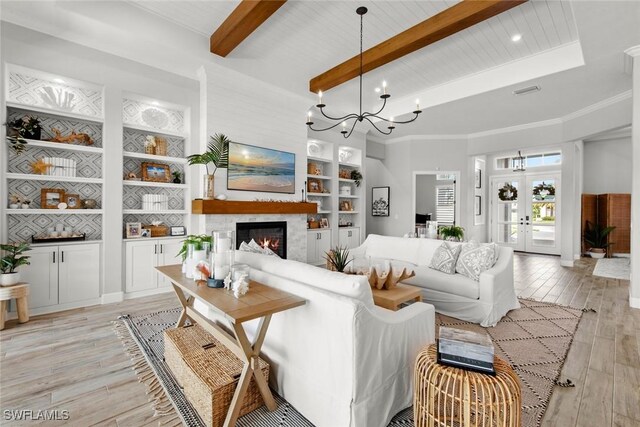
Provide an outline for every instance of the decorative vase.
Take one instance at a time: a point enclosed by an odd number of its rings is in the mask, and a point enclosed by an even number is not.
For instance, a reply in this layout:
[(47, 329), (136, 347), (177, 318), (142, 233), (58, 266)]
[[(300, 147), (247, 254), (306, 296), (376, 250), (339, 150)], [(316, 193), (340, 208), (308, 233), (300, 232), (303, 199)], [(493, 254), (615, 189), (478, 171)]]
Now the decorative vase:
[(18, 283), (20, 279), (20, 274), (19, 272), (16, 272), (12, 273), (4, 273), (0, 274), (0, 286), (10, 286), (14, 285)]
[(9, 207), (11, 209), (19, 209), (20, 207), (20, 205), (18, 204), (10, 204)]
[(208, 287), (224, 287), (224, 280), (231, 271), (231, 267), (234, 262), (235, 240), (235, 231), (213, 231), (212, 235), (213, 239), (213, 249), (211, 253), (211, 272), (213, 276), (208, 283)]
[(212, 200), (215, 198), (214, 189), (214, 175), (210, 174), (208, 174), (203, 176), (203, 199), (208, 200)]
[(85, 199), (83, 200), (82, 201), (82, 205), (84, 209), (95, 209), (97, 206), (97, 204), (96, 200), (92, 199)]
[(173, 183), (179, 184), (181, 183), (181, 179), (177, 177), (173, 179)]
[(590, 252), (590, 256), (595, 259), (601, 259), (605, 257), (606, 253), (607, 252), (603, 249), (599, 248), (591, 248), (589, 254)]

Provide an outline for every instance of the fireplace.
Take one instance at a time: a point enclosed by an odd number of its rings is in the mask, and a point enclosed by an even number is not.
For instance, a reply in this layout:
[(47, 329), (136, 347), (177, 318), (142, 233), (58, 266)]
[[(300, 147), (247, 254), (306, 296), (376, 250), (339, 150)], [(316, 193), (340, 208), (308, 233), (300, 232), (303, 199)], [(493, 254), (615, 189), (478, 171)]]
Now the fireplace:
[(287, 252), (287, 225), (286, 221), (278, 221), (276, 222), (252, 222), (236, 223), (236, 247), (239, 248), (242, 242), (249, 243), (252, 239), (262, 247), (267, 247), (286, 260)]

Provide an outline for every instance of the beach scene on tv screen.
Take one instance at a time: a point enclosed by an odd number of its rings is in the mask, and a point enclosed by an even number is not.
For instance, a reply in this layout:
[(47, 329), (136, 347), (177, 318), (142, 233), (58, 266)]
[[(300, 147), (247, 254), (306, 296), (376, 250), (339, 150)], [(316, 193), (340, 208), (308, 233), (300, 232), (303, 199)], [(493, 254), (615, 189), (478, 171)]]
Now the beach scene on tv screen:
[(229, 148), (228, 182), (227, 186), (229, 190), (240, 190), (285, 193), (295, 193), (295, 154), (231, 142)]

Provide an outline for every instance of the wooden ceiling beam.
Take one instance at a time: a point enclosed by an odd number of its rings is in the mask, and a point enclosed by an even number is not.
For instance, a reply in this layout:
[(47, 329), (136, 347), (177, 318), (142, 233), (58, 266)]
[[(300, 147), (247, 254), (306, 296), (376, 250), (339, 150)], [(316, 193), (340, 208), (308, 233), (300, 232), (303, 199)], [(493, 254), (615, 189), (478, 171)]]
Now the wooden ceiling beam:
[(220, 26), (210, 37), (210, 51), (215, 54), (220, 56), (225, 57), (232, 51), (286, 2), (286, 0), (242, 0), (241, 2)]
[[(363, 73), (366, 73), (454, 34), (521, 4), (528, 0), (464, 0), (441, 12), (381, 43), (363, 52)], [(309, 86), (311, 92), (326, 91), (358, 76), (360, 71), (359, 54), (352, 58), (311, 79)]]

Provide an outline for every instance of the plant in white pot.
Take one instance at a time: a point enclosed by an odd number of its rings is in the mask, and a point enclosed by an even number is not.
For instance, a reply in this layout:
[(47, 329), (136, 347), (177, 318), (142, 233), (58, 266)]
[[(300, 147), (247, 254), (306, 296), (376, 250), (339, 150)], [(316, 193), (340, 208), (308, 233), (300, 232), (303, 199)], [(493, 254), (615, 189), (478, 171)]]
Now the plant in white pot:
[(601, 259), (606, 255), (606, 249), (613, 243), (608, 241), (608, 236), (616, 227), (611, 226), (607, 227), (602, 227), (598, 224), (593, 224), (587, 220), (584, 231), (584, 240), (590, 247), (589, 252), (592, 258)]
[(20, 276), (17, 268), (23, 265), (30, 265), (29, 256), (23, 255), (23, 253), (31, 249), (28, 243), (11, 243), (7, 244), (0, 244), (0, 248), (4, 253), (0, 261), (0, 286), (8, 286), (13, 285), (19, 282)]
[[(215, 199), (214, 188), (214, 176), (218, 168), (228, 168), (228, 157), (229, 143), (232, 142), (226, 135), (217, 133), (212, 137), (207, 147), (207, 151), (201, 154), (195, 154), (187, 157), (189, 165), (201, 164), (205, 166), (207, 173), (204, 177), (203, 188), (203, 199)], [(209, 163), (214, 165), (213, 173), (210, 173)]]

